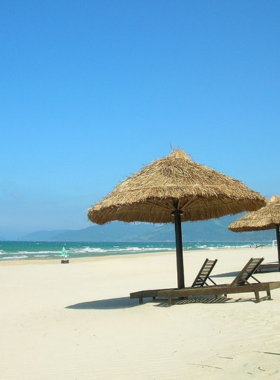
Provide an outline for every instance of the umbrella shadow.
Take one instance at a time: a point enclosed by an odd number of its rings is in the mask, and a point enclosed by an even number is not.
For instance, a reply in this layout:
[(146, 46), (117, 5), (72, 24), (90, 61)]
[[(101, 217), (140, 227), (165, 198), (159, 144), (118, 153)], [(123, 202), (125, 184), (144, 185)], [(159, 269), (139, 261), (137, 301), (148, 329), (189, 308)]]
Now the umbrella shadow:
[(139, 306), (139, 304), (138, 300), (134, 299), (130, 299), (129, 297), (122, 297), (118, 298), (106, 299), (97, 300), (86, 302), (79, 303), (72, 305), (66, 306), (66, 309), (87, 310), (88, 310), (94, 309), (99, 310), (122, 309), (136, 307), (134, 306)]

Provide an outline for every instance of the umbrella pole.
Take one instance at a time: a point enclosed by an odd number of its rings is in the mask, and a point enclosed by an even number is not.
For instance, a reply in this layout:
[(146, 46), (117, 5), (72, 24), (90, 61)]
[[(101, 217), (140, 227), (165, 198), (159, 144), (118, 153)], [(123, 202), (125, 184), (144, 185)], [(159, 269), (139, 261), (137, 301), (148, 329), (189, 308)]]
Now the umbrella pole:
[(279, 266), (278, 270), (280, 271), (280, 244), (279, 229), (279, 225), (276, 225), (276, 236), (277, 242), (278, 258), (278, 262)]
[(182, 237), (181, 222), (181, 218), (182, 212), (181, 210), (177, 210), (173, 212), (172, 213), (172, 214), (175, 218), (175, 227), (176, 247), (177, 268), (177, 276), (178, 288), (180, 289), (185, 287), (184, 282), (184, 274), (183, 253)]

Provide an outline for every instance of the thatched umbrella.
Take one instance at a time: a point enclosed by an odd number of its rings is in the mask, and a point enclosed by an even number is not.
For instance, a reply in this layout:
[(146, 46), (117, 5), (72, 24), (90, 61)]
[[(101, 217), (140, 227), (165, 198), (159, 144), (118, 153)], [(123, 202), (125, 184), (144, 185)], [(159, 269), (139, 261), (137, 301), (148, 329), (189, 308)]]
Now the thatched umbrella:
[(279, 236), (280, 214), (280, 197), (276, 195), (268, 200), (265, 206), (256, 211), (251, 212), (245, 215), (228, 226), (231, 231), (237, 232), (252, 231), (273, 229), (274, 228), (276, 229), (276, 233), (278, 256), (278, 261), (280, 266), (280, 241)]
[(193, 162), (183, 150), (174, 150), (169, 156), (155, 161), (122, 182), (107, 196), (100, 202), (94, 205), (88, 212), (88, 218), (93, 222), (101, 225), (111, 221), (163, 223), (175, 223), (176, 248), (177, 262), (178, 288), (184, 288), (183, 250), (182, 243), (181, 221), (195, 221), (216, 218), (229, 214), (235, 214), (245, 211), (255, 210), (265, 205), (265, 199), (257, 193), (251, 190), (239, 181), (235, 180), (206, 166)]

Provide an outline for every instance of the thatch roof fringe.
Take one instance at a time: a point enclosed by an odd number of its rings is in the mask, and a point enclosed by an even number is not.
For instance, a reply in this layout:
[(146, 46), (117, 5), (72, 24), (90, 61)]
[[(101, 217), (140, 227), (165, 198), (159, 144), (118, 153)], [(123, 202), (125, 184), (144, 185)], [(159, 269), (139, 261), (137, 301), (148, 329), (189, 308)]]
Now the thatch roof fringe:
[(224, 215), (255, 210), (265, 205), (265, 199), (258, 193), (251, 190), (241, 182), (216, 171), (206, 166), (196, 163), (182, 150), (176, 149), (167, 157), (156, 160), (122, 182), (108, 195), (100, 202), (93, 206), (88, 212), (88, 218), (95, 223), (102, 224), (115, 220), (119, 220), (127, 222), (140, 221), (155, 223), (166, 223), (174, 221), (170, 213), (178, 207), (183, 210), (182, 221), (201, 220), (220, 217)]
[(276, 225), (280, 225), (280, 197), (277, 195), (272, 196), (265, 206), (256, 211), (251, 212), (245, 215), (229, 225), (228, 227), (231, 231), (240, 232), (262, 230), (272, 229), (276, 227)]

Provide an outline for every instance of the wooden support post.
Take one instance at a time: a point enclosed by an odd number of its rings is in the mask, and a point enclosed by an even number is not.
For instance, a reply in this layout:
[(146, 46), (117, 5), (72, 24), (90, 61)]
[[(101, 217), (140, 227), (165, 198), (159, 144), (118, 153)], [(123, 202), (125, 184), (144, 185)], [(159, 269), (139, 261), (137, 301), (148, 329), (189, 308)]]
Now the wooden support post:
[(279, 267), (278, 269), (280, 272), (280, 244), (279, 229), (279, 225), (277, 225), (275, 226), (276, 230), (276, 236), (277, 242), (278, 258), (278, 263)]
[(176, 247), (177, 268), (177, 275), (178, 289), (184, 288), (185, 287), (184, 282), (184, 274), (183, 253), (182, 237), (181, 222), (181, 215), (184, 213), (180, 210), (176, 210), (172, 212), (172, 214), (175, 219), (175, 227)]

